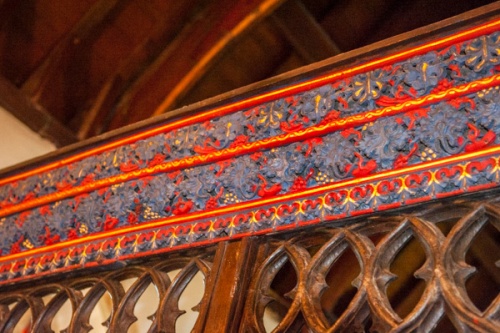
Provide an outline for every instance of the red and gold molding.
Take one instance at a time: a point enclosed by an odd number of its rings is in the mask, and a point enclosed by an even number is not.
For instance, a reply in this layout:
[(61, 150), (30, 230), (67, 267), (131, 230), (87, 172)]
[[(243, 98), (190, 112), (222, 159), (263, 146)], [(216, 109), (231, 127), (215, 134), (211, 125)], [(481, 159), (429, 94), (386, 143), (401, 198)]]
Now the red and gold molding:
[(270, 233), (393, 209), (424, 202), (498, 187), (500, 176), (500, 56), (493, 52), (474, 53), (480, 48), (500, 48), (499, 19), (412, 48), (270, 91), (124, 137), (0, 180), (0, 285), (60, 272), (111, 263), (141, 256), (206, 245), (223, 240)]
[(218, 241), (293, 229), (303, 226), (312, 225), (345, 218), (380, 212), (412, 204), (479, 191), (498, 186), (500, 175), (500, 147), (496, 146), (479, 153), (472, 153), (432, 162), (327, 186), (323, 186), (303, 192), (240, 204), (205, 212), (189, 214), (184, 216), (157, 220), (134, 227), (124, 228), (6, 256), (0, 258), (0, 276), (6, 279), (4, 284), (24, 279), (31, 275), (40, 276), (51, 273), (111, 263), (117, 260), (123, 260), (195, 246), (204, 246)]
[(468, 94), (500, 85), (500, 73), (486, 78), (448, 89), (439, 93), (431, 94), (393, 106), (383, 108), (332, 121), (328, 123), (309, 127), (292, 133), (288, 133), (249, 143), (244, 143), (238, 146), (219, 150), (209, 153), (192, 156), (133, 171), (102, 179), (83, 185), (73, 187), (55, 192), (38, 198), (30, 199), (15, 205), (0, 209), (0, 217), (5, 216), (51, 203), (60, 200), (128, 181), (160, 173), (174, 172), (178, 170), (221, 161), (245, 154), (250, 154), (258, 151), (271, 149), (292, 143), (322, 136), (335, 131), (341, 131), (351, 127), (360, 126), (383, 117), (391, 116), (411, 111), (442, 101), (461, 97)]

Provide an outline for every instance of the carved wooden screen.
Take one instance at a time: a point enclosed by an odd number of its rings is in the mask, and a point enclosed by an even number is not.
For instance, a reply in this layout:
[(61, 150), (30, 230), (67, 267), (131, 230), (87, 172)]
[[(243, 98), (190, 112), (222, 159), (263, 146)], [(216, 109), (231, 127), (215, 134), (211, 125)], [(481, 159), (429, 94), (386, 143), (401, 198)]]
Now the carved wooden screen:
[[(149, 332), (179, 332), (186, 325), (198, 332), (369, 332), (500, 332), (500, 278), (499, 267), (500, 205), (498, 201), (500, 169), (500, 30), (499, 5), (494, 5), (455, 19), (339, 57), (272, 82), (229, 95), (222, 101), (211, 101), (125, 131), (112, 133), (105, 139), (82, 144), (5, 174), (0, 181), (0, 332), (52, 332), (87, 332), (104, 327), (111, 332), (127, 332), (140, 320)], [(180, 324), (187, 317), (179, 301), (196, 278), (205, 282), (192, 307), (195, 312), (189, 324)], [(101, 324), (92, 319), (102, 301), (109, 304)], [(136, 305), (144, 301), (152, 306), (152, 313), (139, 314)], [(56, 326), (55, 318), (67, 320)]]

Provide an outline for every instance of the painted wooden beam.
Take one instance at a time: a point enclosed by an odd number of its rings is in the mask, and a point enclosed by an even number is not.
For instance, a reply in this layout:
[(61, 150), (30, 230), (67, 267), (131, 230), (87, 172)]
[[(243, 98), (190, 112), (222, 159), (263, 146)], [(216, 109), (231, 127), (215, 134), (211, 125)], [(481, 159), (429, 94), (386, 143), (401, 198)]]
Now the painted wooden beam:
[(22, 168), (6, 172), (0, 180), (0, 284), (6, 285), (61, 272), (94, 267), (185, 248), (196, 248), (223, 241), (303, 229), (316, 225), (350, 223), (355, 219), (444, 199), (499, 189), (500, 129), (500, 109), (494, 106), (500, 103), (500, 56), (493, 51), (499, 47), (500, 7), (498, 3), (490, 7), (347, 54), (343, 54), (295, 72), (199, 104), (102, 137), (99, 141), (90, 141)]
[(394, 6), (398, 6), (400, 2), (393, 0), (375, 0), (367, 2), (362, 5), (355, 1), (345, 1), (337, 2), (321, 21), (321, 25), (325, 30), (329, 32), (330, 37), (337, 42), (338, 47), (345, 52), (361, 46), (366, 37), (370, 35), (376, 26), (385, 20), (385, 16)]

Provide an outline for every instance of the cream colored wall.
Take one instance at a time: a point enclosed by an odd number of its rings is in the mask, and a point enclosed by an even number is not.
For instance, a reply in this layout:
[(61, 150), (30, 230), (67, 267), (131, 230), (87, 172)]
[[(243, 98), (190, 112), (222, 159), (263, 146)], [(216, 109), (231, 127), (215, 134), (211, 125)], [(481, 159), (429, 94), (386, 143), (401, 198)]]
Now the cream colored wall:
[(32, 131), (25, 125), (4, 109), (0, 107), (0, 169), (16, 164), (47, 153), (51, 151), (55, 150), (55, 146), (49, 141), (42, 138), (36, 133)]

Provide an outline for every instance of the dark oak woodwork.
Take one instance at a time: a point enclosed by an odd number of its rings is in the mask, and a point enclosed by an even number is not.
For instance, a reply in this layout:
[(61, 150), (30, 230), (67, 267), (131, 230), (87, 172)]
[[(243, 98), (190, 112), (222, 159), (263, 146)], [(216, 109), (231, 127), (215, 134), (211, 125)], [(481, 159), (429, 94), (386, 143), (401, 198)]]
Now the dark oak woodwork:
[(271, 77), (337, 54), (339, 50), (347, 51), (491, 2), (487, 0), (463, 1), (457, 4), (450, 0), (442, 0), (435, 6), (428, 0), (403, 1), (379, 0), (367, 3), (358, 1), (264, 0), (223, 4), (213, 0), (183, 1), (169, 1), (161, 0), (152, 2), (84, 0), (75, 4), (67, 0), (53, 2), (42, 0), (15, 1), (7, 0), (2, 3), (0, 33), (0, 73), (52, 116), (74, 132), (80, 140), (186, 105)]
[(272, 16), (273, 20), (278, 27), (284, 34), (287, 39), (297, 52), (304, 60), (306, 63), (310, 63), (326, 59), (342, 52), (316, 20), (307, 10), (305, 6), (297, 0), (287, 2), (276, 11)]
[(197, 329), (202, 332), (236, 332), (239, 326), (242, 309), (245, 301), (245, 296), (242, 291), (247, 290), (250, 280), (253, 267), (255, 263), (255, 257), (257, 249), (257, 239), (247, 238), (241, 241), (236, 241), (220, 244), (214, 262), (214, 270), (217, 274), (212, 274), (207, 282), (207, 289), (209, 292), (204, 302), (211, 305), (204, 308), (200, 315), (204, 320), (198, 322)]
[(145, 69), (157, 58), (162, 51), (181, 29), (184, 21), (188, 19), (190, 13), (198, 3), (195, 1), (178, 1), (168, 6), (168, 8), (158, 8), (151, 13), (155, 15), (154, 27), (148, 31), (148, 35), (143, 36), (139, 42), (131, 51), (125, 60), (121, 61), (115, 72), (104, 82), (97, 95), (90, 109), (77, 117), (83, 119), (79, 128), (78, 137), (82, 139), (102, 133), (105, 125), (109, 120), (108, 112), (113, 109), (114, 105), (118, 103), (119, 98), (130, 88), (131, 83), (140, 77)]
[[(101, 25), (105, 24), (105, 21), (118, 10), (120, 1), (97, 1), (90, 9), (72, 29), (69, 33), (64, 36), (45, 58), (43, 62), (38, 67), (22, 85), (22, 90), (27, 94), (37, 101), (42, 100), (50, 91), (43, 91), (51, 88), (51, 84), (47, 84), (56, 79), (60, 72), (60, 66), (72, 66), (71, 62), (79, 58), (77, 54), (79, 53), (82, 46), (86, 48), (92, 43), (88, 40), (96, 37), (94, 31)], [(78, 83), (77, 79), (82, 77), (74, 78), (69, 77), (70, 82), (65, 82), (70, 86)], [(68, 54), (72, 56), (68, 60)], [(72, 78), (75, 81), (71, 82)]]

